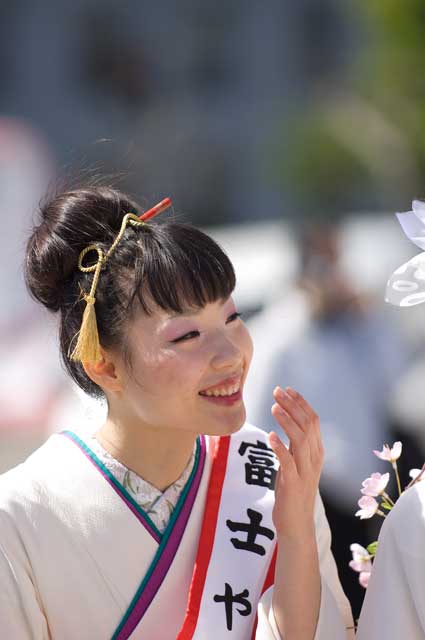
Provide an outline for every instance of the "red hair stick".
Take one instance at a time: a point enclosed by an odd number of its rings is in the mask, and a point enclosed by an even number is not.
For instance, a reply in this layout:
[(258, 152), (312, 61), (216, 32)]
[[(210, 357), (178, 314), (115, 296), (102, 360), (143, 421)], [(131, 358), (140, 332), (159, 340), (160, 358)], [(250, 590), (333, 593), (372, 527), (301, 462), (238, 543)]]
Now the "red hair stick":
[(156, 205), (138, 217), (143, 221), (147, 221), (162, 212), (168, 208), (172, 205), (171, 199), (167, 197)]

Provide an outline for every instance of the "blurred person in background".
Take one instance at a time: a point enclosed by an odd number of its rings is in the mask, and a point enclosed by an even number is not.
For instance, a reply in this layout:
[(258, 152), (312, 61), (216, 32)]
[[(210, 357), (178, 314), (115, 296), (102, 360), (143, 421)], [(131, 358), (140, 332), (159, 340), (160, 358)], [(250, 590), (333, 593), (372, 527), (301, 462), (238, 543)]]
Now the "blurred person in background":
[(247, 419), (270, 432), (273, 427), (269, 406), (274, 385), (291, 386), (299, 390), (317, 410), (321, 420), (326, 454), (321, 489), (333, 536), (333, 548), (341, 578), (353, 608), (354, 616), (358, 616), (363, 596), (356, 577), (348, 566), (351, 555), (348, 547), (355, 541), (370, 542), (376, 533), (374, 522), (357, 520), (354, 516), (362, 482), (372, 472), (373, 460), (367, 454), (389, 440), (391, 427), (388, 412), (388, 404), (391, 392), (404, 367), (407, 355), (403, 340), (371, 297), (356, 291), (342, 265), (340, 228), (332, 223), (320, 222), (306, 229), (300, 243), (301, 262), (298, 283), (278, 300), (248, 321), (255, 347), (251, 370), (247, 380)]
[(30, 292), (44, 307), (60, 315), (60, 345), (63, 362), (71, 378), (91, 397), (107, 397), (107, 421), (92, 435), (81, 426), (53, 435), (22, 464), (0, 477), (0, 616), (2, 632), (8, 639), (87, 638), (155, 638), (230, 637), (243, 640), (254, 635), (259, 640), (347, 640), (354, 634), (350, 606), (340, 586), (330, 547), (330, 534), (318, 492), (323, 455), (318, 417), (305, 400), (295, 391), (276, 391), (272, 413), (291, 441), (289, 451), (277, 437), (245, 423), (243, 388), (252, 355), (252, 340), (231, 299), (236, 280), (231, 261), (211, 238), (193, 227), (171, 221), (151, 222), (150, 217), (170, 206), (169, 198), (142, 215), (139, 205), (112, 187), (89, 186), (59, 194), (43, 205), (27, 246), (26, 277)]

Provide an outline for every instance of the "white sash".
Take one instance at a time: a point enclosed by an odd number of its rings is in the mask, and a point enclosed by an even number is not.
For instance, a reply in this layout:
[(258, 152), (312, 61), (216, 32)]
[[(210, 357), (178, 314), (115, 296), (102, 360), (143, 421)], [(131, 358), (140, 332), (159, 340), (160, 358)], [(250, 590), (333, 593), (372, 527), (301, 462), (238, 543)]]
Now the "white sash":
[(263, 592), (273, 582), (274, 556), (276, 535), (272, 521), (272, 511), (274, 503), (273, 481), (276, 473), (277, 461), (267, 442), (267, 436), (263, 431), (246, 424), (241, 431), (229, 437), (216, 438), (214, 457), (203, 524), (189, 597), (188, 607), (184, 623), (177, 640), (204, 640), (213, 636), (221, 639), (228, 637), (237, 640), (246, 640), (252, 636), (255, 628), (257, 604)]

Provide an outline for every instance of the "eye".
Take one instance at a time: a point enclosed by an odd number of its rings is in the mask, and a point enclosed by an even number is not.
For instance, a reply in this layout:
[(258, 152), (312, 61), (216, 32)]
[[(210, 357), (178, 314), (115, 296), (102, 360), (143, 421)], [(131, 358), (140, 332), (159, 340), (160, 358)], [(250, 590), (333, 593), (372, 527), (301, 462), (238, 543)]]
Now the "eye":
[(171, 341), (174, 343), (177, 343), (193, 339), (194, 338), (199, 337), (200, 333), (199, 331), (192, 331)]
[(227, 318), (226, 324), (230, 323), (236, 320), (241, 317), (241, 314), (237, 312), (236, 312), (232, 314)]

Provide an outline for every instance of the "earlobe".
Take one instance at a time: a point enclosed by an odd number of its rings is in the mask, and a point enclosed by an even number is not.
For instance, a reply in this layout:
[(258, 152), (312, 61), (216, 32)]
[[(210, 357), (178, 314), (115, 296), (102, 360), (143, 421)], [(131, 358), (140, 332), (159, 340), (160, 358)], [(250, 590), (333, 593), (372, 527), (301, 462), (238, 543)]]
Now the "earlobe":
[(102, 355), (101, 359), (96, 362), (83, 362), (82, 365), (87, 375), (93, 382), (106, 391), (120, 391), (122, 388), (119, 372), (115, 362), (103, 349), (101, 349)]

